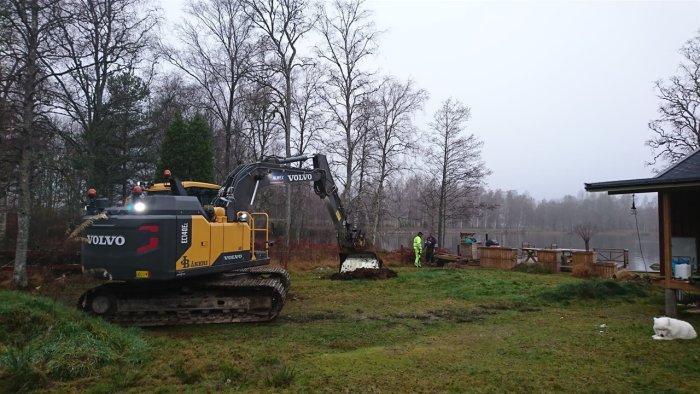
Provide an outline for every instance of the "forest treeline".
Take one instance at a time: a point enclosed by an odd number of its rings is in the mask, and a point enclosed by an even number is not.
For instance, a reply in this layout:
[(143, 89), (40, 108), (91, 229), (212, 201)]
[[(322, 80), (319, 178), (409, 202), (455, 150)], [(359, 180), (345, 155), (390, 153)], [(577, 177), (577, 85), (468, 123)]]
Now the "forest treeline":
[[(438, 231), (443, 231), (448, 217), (473, 214), (481, 207), (470, 205), (489, 171), (481, 159), (482, 139), (466, 130), (471, 108), (458, 100), (444, 96), (428, 124), (419, 126), (414, 121), (430, 97), (415, 81), (397, 78), (371, 66), (380, 48), (381, 32), (362, 0), (195, 0), (186, 2), (183, 17), (169, 25), (158, 2), (146, 0), (0, 0), (0, 124), (2, 147), (0, 189), (0, 223), (8, 211), (16, 212), (15, 284), (26, 284), (22, 269), (31, 243), (41, 239), (50, 218), (76, 215), (85, 202), (85, 191), (91, 187), (114, 203), (121, 201), (138, 181), (157, 179), (163, 151), (179, 151), (163, 148), (167, 129), (181, 116), (185, 125), (201, 118), (209, 126), (211, 138), (185, 138), (183, 143), (210, 143), (213, 160), (202, 160), (186, 148), (180, 160), (211, 166), (215, 182), (221, 182), (239, 164), (272, 155), (291, 156), (322, 152), (330, 157), (345, 208), (355, 220), (375, 234), (386, 216), (396, 208), (387, 187), (411, 176), (423, 176), (419, 189), (409, 186), (425, 206), (435, 207)], [(290, 235), (301, 207), (289, 187), (283, 196), (282, 232)], [(194, 173), (211, 173), (208, 168)]]
[[(39, 245), (51, 229), (68, 228), (85, 203), (85, 192), (89, 187), (118, 204), (138, 181), (154, 181), (165, 164), (176, 160), (208, 166), (196, 172), (221, 183), (238, 164), (267, 156), (295, 156), (319, 152), (328, 154), (344, 205), (351, 218), (373, 238), (391, 226), (431, 228), (441, 240), (446, 228), (467, 223), (475, 227), (551, 228), (566, 230), (578, 222), (592, 222), (604, 228), (630, 227), (621, 201), (599, 197), (567, 197), (561, 200), (540, 202), (516, 192), (487, 191), (486, 178), (491, 173), (481, 157), (482, 138), (468, 128), (470, 107), (456, 99), (442, 96), (425, 125), (416, 122), (431, 97), (416, 81), (394, 77), (373, 66), (376, 55), (380, 52), (382, 31), (362, 0), (188, 0), (181, 19), (167, 24), (159, 2), (147, 0), (0, 0), (0, 238), (15, 244), (15, 283), (26, 283), (21, 268), (32, 245)], [(280, 192), (270, 191), (258, 204), (268, 203), (278, 234), (300, 236), (320, 211), (309, 190), (297, 191), (290, 187)], [(163, 148), (170, 127), (185, 129), (196, 123), (199, 137), (176, 139), (183, 146)], [(197, 144), (196, 151), (209, 152), (212, 160), (202, 159), (188, 143)], [(14, 219), (6, 228), (8, 211)]]
[[(604, 193), (589, 193), (581, 192), (575, 196), (570, 195), (557, 199), (536, 199), (524, 192), (482, 189), (474, 194), (475, 201), (470, 203), (484, 208), (471, 215), (455, 215), (447, 219), (446, 228), (453, 232), (476, 230), (482, 236), (490, 231), (527, 232), (547, 231), (569, 233), (576, 233), (577, 227), (584, 227), (592, 233), (637, 229), (641, 232), (658, 232), (658, 216), (656, 194), (634, 196), (634, 209), (632, 209), (632, 196), (611, 196)], [(392, 235), (420, 231), (436, 233), (437, 222), (434, 209), (424, 206), (414, 188), (405, 185), (421, 184), (419, 178), (389, 185), (395, 208), (382, 222), (375, 240), (379, 246), (383, 246), (383, 239)], [(310, 238), (318, 242), (333, 242), (333, 235), (326, 213), (316, 208), (315, 196), (308, 190), (304, 189), (295, 194), (307, 203), (300, 204), (299, 216), (305, 218), (292, 229), (293, 239)], [(272, 212), (279, 211), (282, 205), (272, 203)]]

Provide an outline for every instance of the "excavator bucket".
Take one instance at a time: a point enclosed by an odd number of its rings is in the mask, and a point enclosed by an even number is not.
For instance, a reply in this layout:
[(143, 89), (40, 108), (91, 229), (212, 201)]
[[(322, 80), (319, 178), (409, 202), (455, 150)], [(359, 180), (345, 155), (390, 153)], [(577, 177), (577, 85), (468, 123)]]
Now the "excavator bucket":
[(379, 269), (383, 268), (383, 262), (380, 257), (373, 252), (367, 251), (362, 252), (344, 253), (340, 254), (340, 273), (354, 271), (358, 269)]

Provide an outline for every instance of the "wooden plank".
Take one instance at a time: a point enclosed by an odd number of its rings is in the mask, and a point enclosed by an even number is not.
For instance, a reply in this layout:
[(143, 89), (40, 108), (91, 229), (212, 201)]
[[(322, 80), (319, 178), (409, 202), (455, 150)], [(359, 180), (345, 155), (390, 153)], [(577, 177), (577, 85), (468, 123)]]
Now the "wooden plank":
[(667, 285), (665, 279), (660, 280), (652, 281), (652, 285), (663, 288), (677, 289), (682, 290), (689, 293), (696, 294), (700, 294), (700, 288), (698, 285), (684, 281), (672, 280), (670, 281), (670, 285)]

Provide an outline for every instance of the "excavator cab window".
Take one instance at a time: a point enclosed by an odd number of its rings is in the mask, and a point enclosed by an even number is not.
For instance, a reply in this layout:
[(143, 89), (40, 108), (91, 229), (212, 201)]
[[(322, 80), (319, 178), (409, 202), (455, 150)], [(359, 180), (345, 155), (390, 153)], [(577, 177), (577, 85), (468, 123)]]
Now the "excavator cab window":
[[(187, 195), (197, 197), (197, 198), (202, 206), (212, 205), (213, 200), (217, 196), (219, 188), (212, 188), (197, 186), (190, 186), (184, 185), (184, 188), (187, 193)], [(147, 189), (148, 195), (171, 195), (171, 191), (169, 187), (159, 184), (155, 188)]]
[(218, 193), (218, 189), (212, 189), (197, 187), (190, 187), (186, 188), (188, 195), (197, 197), (200, 202), (202, 206), (211, 205), (214, 199)]

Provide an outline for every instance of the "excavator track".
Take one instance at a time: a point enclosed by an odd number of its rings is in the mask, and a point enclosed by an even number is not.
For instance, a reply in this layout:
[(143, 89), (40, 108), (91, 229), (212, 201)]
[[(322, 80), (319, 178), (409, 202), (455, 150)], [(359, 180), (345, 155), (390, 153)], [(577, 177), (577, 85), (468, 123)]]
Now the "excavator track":
[(276, 267), (253, 267), (209, 276), (170, 282), (112, 282), (89, 290), (80, 297), (78, 307), (91, 314), (96, 315), (116, 324), (127, 326), (155, 326), (244, 322), (261, 322), (273, 320), (282, 309), (290, 282), (290, 277), (286, 270)]

